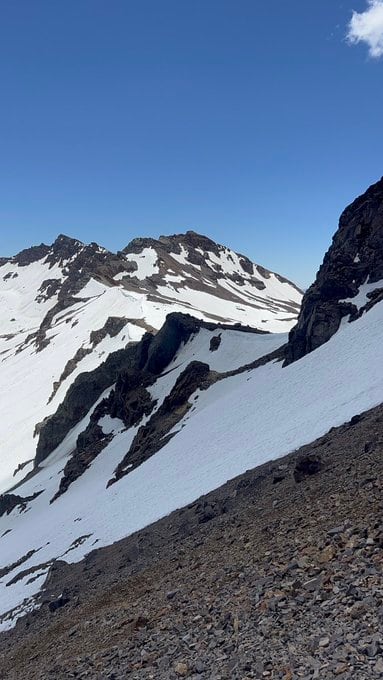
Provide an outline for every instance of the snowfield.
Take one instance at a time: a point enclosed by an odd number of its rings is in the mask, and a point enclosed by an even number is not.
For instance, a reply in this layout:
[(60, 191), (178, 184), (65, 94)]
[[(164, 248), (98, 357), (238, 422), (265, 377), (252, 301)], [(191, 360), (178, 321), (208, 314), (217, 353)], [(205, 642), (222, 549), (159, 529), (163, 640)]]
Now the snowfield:
[[(383, 345), (382, 341), (383, 303), (379, 303), (353, 323), (344, 323), (330, 341), (302, 359), (284, 368), (280, 362), (274, 362), (220, 381), (205, 391), (198, 391), (191, 399), (193, 406), (175, 429), (178, 433), (161, 450), (118, 482), (106, 488), (116, 466), (126, 454), (137, 429), (123, 430), (120, 421), (104, 418), (100, 422), (105, 431), (114, 432), (113, 439), (81, 477), (50, 506), (49, 501), (57, 490), (62, 471), (74, 444), (76, 433), (72, 431), (56, 451), (51, 454), (37, 474), (18, 488), (16, 492), (25, 497), (43, 491), (22, 514), (16, 509), (0, 518), (0, 568), (14, 563), (31, 550), (35, 553), (0, 579), (0, 613), (11, 612), (0, 620), (0, 629), (12, 628), (18, 616), (33, 606), (33, 596), (42, 586), (50, 561), (59, 557), (70, 562), (77, 561), (94, 548), (109, 544), (140, 529), (219, 486), (231, 478), (269, 460), (278, 458), (315, 439), (359, 413), (383, 402), (383, 372), (376, 367), (383, 366)], [(194, 359), (207, 362), (213, 370), (226, 371), (244, 365), (283, 344), (287, 336), (246, 334), (235, 331), (223, 331), (221, 345), (215, 353), (208, 350), (212, 333), (203, 329), (181, 348), (163, 376), (149, 390), (161, 402), (182, 370)], [(30, 573), (12, 585), (6, 586), (17, 574), (38, 565), (42, 565), (32, 574), (37, 577), (32, 583)], [(85, 536), (79, 545), (74, 541)]]

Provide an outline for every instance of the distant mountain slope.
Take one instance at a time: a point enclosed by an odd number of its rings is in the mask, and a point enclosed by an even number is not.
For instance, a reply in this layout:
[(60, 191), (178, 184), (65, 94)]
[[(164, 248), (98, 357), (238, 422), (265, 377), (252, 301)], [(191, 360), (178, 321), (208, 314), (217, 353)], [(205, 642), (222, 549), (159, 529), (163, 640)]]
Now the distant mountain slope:
[(302, 294), (293, 284), (253, 263), (246, 258), (193, 232), (155, 239), (136, 239), (122, 252), (114, 254), (94, 243), (87, 245), (62, 235), (50, 246), (44, 244), (27, 249), (0, 264), (0, 380), (7, 388), (7, 397), (2, 400), (0, 426), (0, 491), (21, 479), (31, 469), (37, 443), (33, 437), (44, 418), (55, 412), (73, 381), (81, 373), (93, 370), (113, 352), (140, 340), (146, 331), (157, 332), (170, 312), (190, 312), (199, 319), (230, 324), (240, 323), (267, 331), (288, 331), (296, 321)]

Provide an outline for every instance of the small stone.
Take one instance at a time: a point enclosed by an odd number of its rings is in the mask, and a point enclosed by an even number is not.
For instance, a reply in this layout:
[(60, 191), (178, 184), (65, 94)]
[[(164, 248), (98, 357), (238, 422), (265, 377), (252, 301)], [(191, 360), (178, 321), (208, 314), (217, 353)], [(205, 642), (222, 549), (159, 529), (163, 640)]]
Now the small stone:
[(324, 648), (328, 646), (330, 642), (330, 641), (329, 637), (325, 637), (321, 639), (320, 639), (319, 643), (319, 647)]
[(334, 558), (335, 554), (335, 550), (333, 546), (331, 545), (327, 545), (322, 551), (319, 557), (319, 562), (322, 563), (327, 563), (331, 561)]
[(345, 529), (345, 525), (341, 525), (331, 529), (327, 532), (329, 536), (334, 536), (343, 533)]
[(320, 577), (316, 577), (304, 583), (304, 588), (309, 591), (312, 592), (314, 591), (322, 585), (322, 580)]
[(186, 663), (182, 662), (178, 662), (175, 666), (175, 672), (181, 677), (186, 677), (188, 673), (188, 667)]
[(169, 591), (166, 593), (166, 597), (168, 600), (172, 600), (176, 596), (179, 591), (177, 590), (171, 590), (173, 591)]
[(195, 672), (199, 674), (203, 673), (206, 669), (206, 667), (202, 660), (198, 658), (196, 659), (194, 666)]
[(144, 648), (141, 651), (141, 657), (144, 662), (149, 660), (150, 659), (150, 655), (148, 651)]
[(344, 673), (348, 670), (348, 664), (344, 663), (343, 664), (339, 664), (335, 669), (334, 673), (336, 674), (334, 675), (340, 675)]

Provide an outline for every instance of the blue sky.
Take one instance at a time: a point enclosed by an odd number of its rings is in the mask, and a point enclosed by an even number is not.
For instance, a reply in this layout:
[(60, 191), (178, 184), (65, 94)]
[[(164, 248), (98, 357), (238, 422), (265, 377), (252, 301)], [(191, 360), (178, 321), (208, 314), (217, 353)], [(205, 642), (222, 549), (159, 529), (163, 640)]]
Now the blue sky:
[[(122, 248), (133, 236), (166, 234), (195, 229), (306, 285), (310, 283), (335, 230), (341, 209), (383, 174), (383, 59), (370, 57), (367, 42), (350, 46), (345, 39), (353, 11), (366, 12), (368, 0), (282, 0), (270, 3), (252, 0), (27, 0), (2, 0), (0, 7), (0, 254), (9, 255), (33, 243), (50, 242), (61, 232), (114, 249)], [(365, 40), (365, 24), (354, 37), (354, 41)], [(373, 0), (368, 9), (380, 12), (381, 0)]]

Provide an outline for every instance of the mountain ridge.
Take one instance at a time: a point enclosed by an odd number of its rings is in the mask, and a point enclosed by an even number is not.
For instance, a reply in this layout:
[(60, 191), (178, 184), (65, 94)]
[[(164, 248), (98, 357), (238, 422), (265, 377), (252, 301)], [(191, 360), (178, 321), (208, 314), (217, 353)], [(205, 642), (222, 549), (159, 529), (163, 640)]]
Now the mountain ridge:
[[(7, 381), (11, 408), (5, 409), (2, 425), (23, 452), (18, 459), (3, 437), (2, 465), (16, 469), (15, 492), (1, 496), (0, 543), (2, 558), (0, 629), (12, 628), (19, 617), (41, 605), (41, 590), (49, 586), (49, 575), (62, 561), (79, 563), (96, 548), (92, 561), (98, 559), (98, 549), (137, 533), (145, 537), (146, 527), (178, 509), (189, 506), (238, 475), (266, 464), (276, 469), (275, 486), (283, 481), (283, 470), (270, 463), (305, 447), (306, 459), (299, 460), (293, 476), (295, 485), (322, 470), (322, 462), (315, 457), (316, 441), (325, 450), (338, 426), (350, 437), (369, 409), (373, 414), (374, 441), (362, 440), (359, 456), (379, 449), (383, 377), (377, 367), (383, 364), (382, 326), (383, 312), (379, 271), (381, 252), (377, 247), (383, 234), (383, 196), (378, 185), (346, 211), (315, 284), (307, 296), (296, 329), (289, 333), (269, 333), (236, 324), (232, 309), (233, 297), (242, 295), (251, 304), (237, 309), (243, 323), (256, 308), (262, 323), (266, 302), (275, 319), (283, 320), (290, 303), (269, 295), (278, 289), (293, 295), (295, 289), (268, 272), (265, 277), (255, 264), (247, 273), (238, 255), (222, 247), (201, 243), (201, 236), (190, 233), (176, 247), (169, 236), (155, 249), (152, 241), (136, 240), (115, 260), (105, 264), (105, 253), (91, 247), (101, 275), (85, 283), (65, 308), (53, 315), (45, 330), (48, 343), (39, 348), (30, 332), (20, 345), (25, 329), (3, 340), (1, 370)], [(49, 270), (50, 283), (70, 270), (73, 244), (63, 243), (65, 257), (50, 263), (37, 260), (23, 268), (7, 265), (4, 290), (10, 282), (14, 293), (27, 270), (36, 291)], [(217, 290), (213, 308), (205, 306), (198, 319), (190, 316), (190, 295), (200, 295), (199, 284)], [(25, 309), (33, 318), (37, 305), (47, 305), (47, 315), (57, 302), (57, 290), (45, 301), (46, 284), (38, 293), (42, 300)], [(201, 523), (209, 522), (215, 509), (201, 503)], [(49, 613), (67, 605), (66, 597), (49, 600)], [(342, 233), (346, 227), (361, 232), (356, 245)], [(317, 322), (331, 300), (318, 343)], [(159, 298), (172, 294), (172, 302), (158, 312)], [(128, 303), (133, 315), (121, 317), (121, 303)], [(37, 442), (32, 440), (31, 428), (40, 440), (38, 461), (34, 457)], [(40, 410), (31, 412), (31, 401), (41, 398)], [(216, 322), (223, 309), (231, 323)], [(327, 460), (322, 479), (333, 474)], [(297, 336), (304, 352), (294, 351)], [(23, 387), (12, 394), (14, 379)], [(80, 385), (79, 393), (73, 400), (70, 393)], [(149, 319), (155, 324), (152, 331), (146, 329)], [(361, 274), (357, 281), (354, 275), (355, 267)], [(198, 282), (184, 285), (189, 277)], [(9, 422), (17, 424), (10, 433)]]

